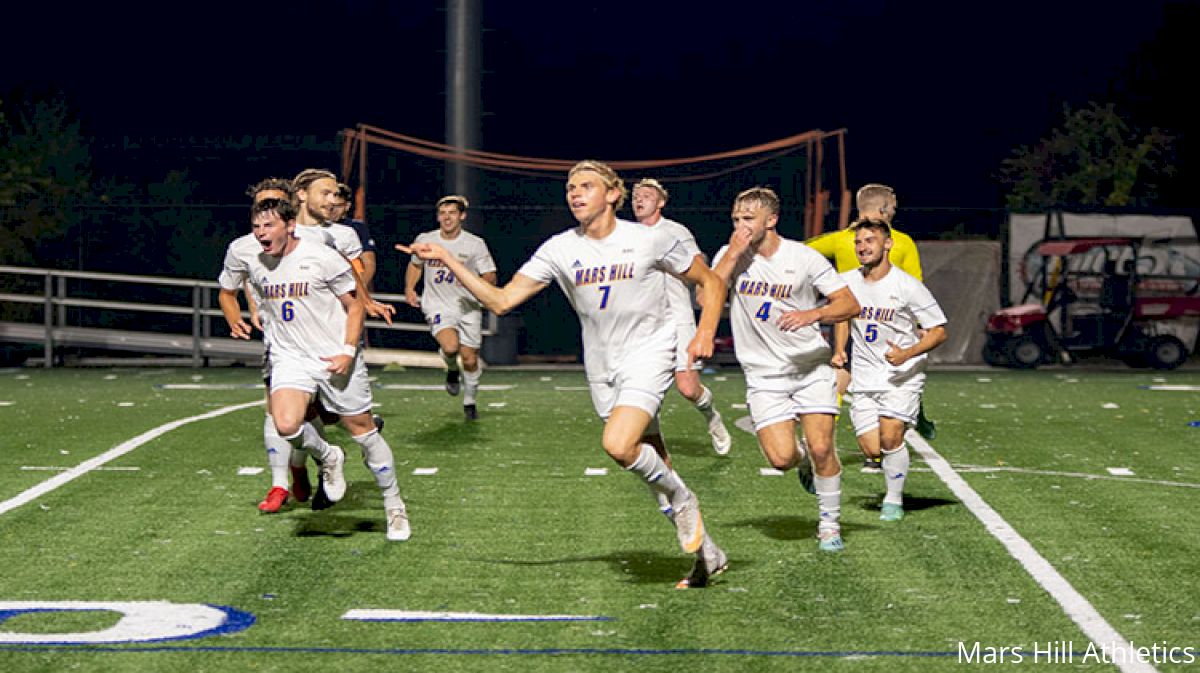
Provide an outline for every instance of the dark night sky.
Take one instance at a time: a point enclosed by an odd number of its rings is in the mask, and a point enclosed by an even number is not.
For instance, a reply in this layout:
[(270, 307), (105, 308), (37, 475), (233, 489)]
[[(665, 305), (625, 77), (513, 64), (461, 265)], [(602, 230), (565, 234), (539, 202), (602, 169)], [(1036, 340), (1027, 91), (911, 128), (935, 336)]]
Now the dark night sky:
[[(1143, 126), (1158, 125), (1186, 135), (1196, 124), (1183, 100), (1194, 83), (1187, 46), (1200, 22), (1197, 2), (1008, 2), (1004, 3), (847, 1), (843, 2), (655, 3), (565, 3), (484, 0), (483, 150), (560, 158), (648, 159), (701, 154), (763, 142), (816, 128), (847, 128), (850, 181), (894, 183), (909, 206), (1001, 206), (993, 175), (1013, 147), (1034, 142), (1060, 121), (1063, 103), (1078, 107), (1090, 100), (1120, 102)], [(89, 131), (96, 136), (308, 134), (332, 138), (338, 130), (362, 122), (429, 139), (443, 140), (445, 16), (440, 2), (364, 0), (271, 3), (214, 1), (203, 3), (163, 3), (137, 7), (99, 3), (70, 8), (52, 2), (7, 9), (0, 93), (19, 87), (65, 92)]]

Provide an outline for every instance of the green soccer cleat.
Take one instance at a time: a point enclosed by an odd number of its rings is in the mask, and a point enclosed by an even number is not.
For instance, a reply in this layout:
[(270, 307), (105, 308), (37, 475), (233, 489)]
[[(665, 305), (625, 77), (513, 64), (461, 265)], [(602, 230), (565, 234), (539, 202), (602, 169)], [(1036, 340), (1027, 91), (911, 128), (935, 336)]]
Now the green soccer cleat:
[(900, 521), (904, 516), (904, 511), (902, 505), (891, 503), (884, 503), (881, 507), (881, 512), (879, 520), (891, 522)]

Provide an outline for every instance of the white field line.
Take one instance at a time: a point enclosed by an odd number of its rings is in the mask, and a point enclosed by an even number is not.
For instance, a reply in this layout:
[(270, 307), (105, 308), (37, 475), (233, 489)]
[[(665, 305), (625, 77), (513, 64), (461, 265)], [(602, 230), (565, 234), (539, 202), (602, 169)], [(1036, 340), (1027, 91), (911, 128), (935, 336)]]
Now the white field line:
[[(984, 524), (986, 528), (1026, 570), (1062, 607), (1069, 618), (1077, 624), (1090, 641), (1098, 646), (1108, 645), (1127, 649), (1130, 642), (1105, 620), (1083, 595), (1078, 592), (1041, 554), (1010, 525), (976, 492), (967, 483), (934, 448), (913, 430), (905, 434), (908, 441), (958, 499)], [(1157, 670), (1151, 665), (1132, 656), (1132, 661), (1114, 661), (1120, 670), (1129, 673)]]
[(207, 413), (170, 422), (147, 431), (108, 450), (17, 495), (0, 503), (0, 515), (5, 513), (56, 489), (61, 486), (102, 466), (106, 463), (126, 454), (146, 443), (170, 431), (187, 424), (220, 416), (232, 412), (264, 404), (264, 399), (256, 401), (220, 408)]
[[(1040, 470), (1007, 466), (982, 466), (963, 464), (958, 464), (953, 467), (959, 472), (974, 473), (986, 473), (1003, 472), (1041, 476), (1052, 476), (1074, 478), (1089, 480), (1105, 480), (1126, 483), (1136, 483), (1187, 488), (1200, 488), (1200, 483), (1182, 482), (1122, 476), (1060, 471)], [(921, 468), (915, 468), (911, 471), (921, 471)]]
[(374, 609), (351, 609), (342, 616), (342, 620), (369, 621), (455, 621), (478, 622), (518, 622), (541, 621), (610, 621), (609, 617), (580, 615), (537, 615), (495, 614), (468, 612), (444, 612)]

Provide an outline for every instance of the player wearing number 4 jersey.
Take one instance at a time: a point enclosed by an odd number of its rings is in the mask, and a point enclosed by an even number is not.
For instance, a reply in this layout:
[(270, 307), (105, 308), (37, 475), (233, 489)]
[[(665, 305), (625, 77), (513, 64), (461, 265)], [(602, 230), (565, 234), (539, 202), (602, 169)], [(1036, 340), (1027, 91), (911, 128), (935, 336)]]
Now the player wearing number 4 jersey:
[[(414, 255), (406, 272), (405, 294), (409, 305), (421, 308), (447, 367), (446, 389), (449, 394), (457, 395), (460, 388), (458, 360), (461, 356), (464, 394), (464, 414), (467, 420), (477, 419), (476, 396), (481, 375), (478, 354), (482, 344), (482, 311), (478, 300), (456, 280), (455, 274), (439, 260), (425, 261)], [(414, 243), (437, 243), (490, 285), (496, 283), (496, 266), (483, 238), (462, 229), (467, 215), (468, 201), (464, 196), (450, 195), (437, 201), (437, 217), (439, 229), (418, 235)], [(423, 291), (418, 298), (416, 288), (419, 281), (423, 283)]]
[(601, 445), (612, 459), (645, 482), (675, 526), (679, 543), (685, 552), (698, 555), (691, 573), (676, 586), (683, 588), (704, 586), (711, 576), (725, 570), (726, 557), (706, 533), (697, 498), (673, 469), (657, 425), (657, 413), (674, 374), (676, 329), (664, 310), (667, 273), (676, 274), (698, 285), (703, 309), (696, 333), (687, 348), (691, 361), (709, 356), (724, 297), (722, 285), (703, 262), (696, 262), (697, 251), (666, 230), (617, 219), (615, 215), (626, 195), (624, 183), (608, 165), (588, 160), (574, 166), (568, 175), (566, 200), (579, 226), (548, 239), (505, 286), (498, 288), (485, 282), (454, 255), (436, 243), (415, 243), (411, 251), (424, 261), (440, 260), (487, 308), (499, 314), (514, 309), (553, 282), (558, 284), (579, 316), (582, 329), (585, 367), (595, 409), (605, 421)]
[[(231, 246), (220, 277), (222, 294), (234, 293), (248, 280), (258, 298), (270, 341), (271, 380), (270, 407), (277, 433), (295, 448), (304, 448), (321, 464), (322, 484), (326, 497), (333, 502), (340, 500), (347, 491), (342, 469), (345, 457), (340, 448), (328, 445), (305, 418), (310, 401), (316, 394), (329, 410), (341, 416), (342, 423), (362, 449), (363, 458), (381, 490), (387, 517), (387, 538), (405, 541), (411, 533), (405, 508), (398, 491), (391, 449), (377, 431), (370, 415), (372, 400), (366, 369), (358, 348), (366, 308), (353, 296), (356, 283), (349, 264), (341, 255), (320, 243), (295, 238), (296, 211), (287, 200), (265, 200), (254, 206), (251, 211), (252, 231), (259, 250)], [(227, 301), (221, 303), (233, 337), (247, 338), (251, 329)]]
[[(858, 313), (860, 305), (826, 259), (804, 244), (777, 235), (780, 206), (773, 190), (757, 187), (739, 193), (732, 210), (734, 230), (729, 243), (714, 257), (714, 272), (732, 287), (730, 310), (736, 355), (746, 374), (748, 408), (764, 455), (774, 468), (784, 471), (796, 467), (803, 488), (817, 496), (819, 513), (818, 534), (820, 550), (838, 551), (843, 548), (840, 525), (841, 467), (833, 442), (834, 422), (838, 412), (835, 374), (829, 363), (830, 351), (817, 322), (835, 323)], [(795, 433), (796, 419), (800, 420), (805, 440), (798, 444)]]
[(841, 274), (862, 306), (859, 315), (835, 326), (833, 365), (845, 365), (847, 337), (853, 333), (850, 391), (853, 395), (850, 414), (861, 449), (869, 456), (881, 456), (886, 488), (880, 519), (894, 522), (903, 517), (903, 490), (911, 459), (903, 437), (906, 429), (916, 423), (925, 377), (926, 354), (946, 339), (945, 315), (928, 289), (917, 279), (891, 263), (888, 255), (893, 243), (888, 225), (882, 221), (862, 220), (853, 225), (856, 254), (862, 267)]

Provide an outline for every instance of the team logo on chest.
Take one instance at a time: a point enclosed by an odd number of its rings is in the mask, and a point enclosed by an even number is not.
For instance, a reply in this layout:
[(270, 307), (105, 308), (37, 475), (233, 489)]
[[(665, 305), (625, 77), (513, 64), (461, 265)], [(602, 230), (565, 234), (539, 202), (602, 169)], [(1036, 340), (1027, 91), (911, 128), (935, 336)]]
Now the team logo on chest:
[(575, 268), (574, 283), (576, 287), (608, 282), (615, 282), (633, 279), (635, 275), (635, 262), (617, 262), (596, 266)]
[(790, 297), (793, 287), (791, 283), (771, 283), (767, 281), (758, 281), (746, 278), (739, 281), (736, 292), (741, 295), (756, 297), (770, 297), (774, 299), (785, 299)]

